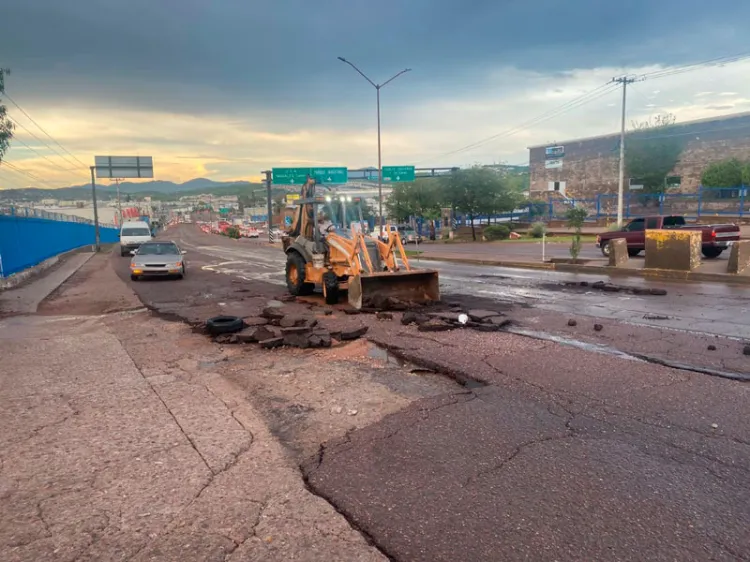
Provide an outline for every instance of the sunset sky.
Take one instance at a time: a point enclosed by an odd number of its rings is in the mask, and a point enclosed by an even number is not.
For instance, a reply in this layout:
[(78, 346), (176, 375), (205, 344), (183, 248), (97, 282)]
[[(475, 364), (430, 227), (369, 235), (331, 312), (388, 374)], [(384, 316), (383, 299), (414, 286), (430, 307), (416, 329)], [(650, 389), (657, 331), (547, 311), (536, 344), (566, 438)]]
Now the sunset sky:
[[(620, 91), (603, 89), (587, 103), (529, 126), (519, 127), (624, 73), (640, 74), (748, 51), (746, 33), (750, 3), (724, 0), (672, 0), (611, 3), (598, 0), (476, 1), (423, 0), (367, 2), (360, 0), (313, 2), (298, 0), (159, 0), (115, 0), (4, 0), (0, 20), (0, 67), (12, 68), (6, 83), (7, 94), (75, 158), (56, 145), (10, 101), (5, 100), (10, 115), (18, 124), (17, 139), (5, 157), (16, 169), (0, 164), (0, 187), (58, 187), (85, 184), (95, 155), (152, 155), (158, 179), (182, 182), (201, 176), (217, 180), (256, 179), (262, 169), (276, 166), (345, 165), (351, 168), (377, 165), (374, 88), (336, 57), (347, 57), (378, 83), (406, 67), (413, 70), (382, 89), (383, 165), (449, 166), (499, 162), (528, 163), (527, 146), (617, 131), (620, 124)], [(628, 99), (629, 120), (672, 111), (679, 121), (750, 111), (750, 63), (749, 59), (635, 83)], [(467, 146), (515, 128), (514, 132), (463, 150)], [(17, 170), (26, 171), (45, 182), (37, 182)]]

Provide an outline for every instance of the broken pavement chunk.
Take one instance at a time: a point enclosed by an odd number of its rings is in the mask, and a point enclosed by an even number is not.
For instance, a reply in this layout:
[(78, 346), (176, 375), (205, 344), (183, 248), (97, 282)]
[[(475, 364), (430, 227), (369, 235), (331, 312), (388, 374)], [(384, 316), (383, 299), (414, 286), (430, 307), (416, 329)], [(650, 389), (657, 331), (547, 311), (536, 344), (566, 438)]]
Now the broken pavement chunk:
[(364, 335), (368, 330), (368, 326), (364, 326), (354, 329), (342, 330), (341, 335), (341, 341), (347, 341), (357, 339)]
[(421, 324), (428, 321), (429, 317), (426, 315), (417, 313), (413, 311), (406, 311), (403, 315), (401, 321), (402, 325), (417, 324)]
[(467, 314), (473, 321), (478, 322), (484, 322), (488, 319), (492, 317), (500, 315), (501, 314), (495, 311), (483, 310), (470, 310)]
[(434, 318), (430, 320), (419, 325), (418, 331), (423, 332), (436, 332), (447, 331), (452, 329), (455, 327), (453, 325), (439, 318)]
[(260, 342), (260, 347), (263, 348), (268, 349), (282, 347), (284, 343), (283, 338), (273, 338), (266, 340)]
[(271, 320), (275, 320), (279, 321), (285, 317), (285, 314), (281, 308), (277, 307), (267, 307), (262, 310), (261, 317)]
[(256, 343), (274, 338), (277, 335), (266, 326), (253, 326), (244, 329), (236, 335), (239, 341), (243, 343)]

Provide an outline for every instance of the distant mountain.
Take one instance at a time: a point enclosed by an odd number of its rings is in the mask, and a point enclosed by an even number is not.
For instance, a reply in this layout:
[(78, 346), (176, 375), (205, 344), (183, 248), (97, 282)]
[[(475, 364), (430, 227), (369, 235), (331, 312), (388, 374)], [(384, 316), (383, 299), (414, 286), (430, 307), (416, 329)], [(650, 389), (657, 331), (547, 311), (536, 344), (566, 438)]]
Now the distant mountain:
[[(176, 198), (182, 195), (191, 194), (210, 193), (237, 194), (247, 191), (254, 185), (247, 181), (221, 182), (203, 178), (196, 178), (183, 183), (177, 183), (159, 180), (142, 182), (121, 182), (119, 187), (121, 195), (127, 195), (152, 196), (159, 199), (167, 199), (170, 194)], [(82, 185), (56, 189), (38, 188), (8, 189), (0, 189), (0, 201), (29, 202), (36, 202), (46, 199), (77, 200), (85, 200), (91, 198), (91, 183)], [(113, 199), (118, 189), (114, 183), (106, 185), (97, 183), (97, 194), (103, 199)]]

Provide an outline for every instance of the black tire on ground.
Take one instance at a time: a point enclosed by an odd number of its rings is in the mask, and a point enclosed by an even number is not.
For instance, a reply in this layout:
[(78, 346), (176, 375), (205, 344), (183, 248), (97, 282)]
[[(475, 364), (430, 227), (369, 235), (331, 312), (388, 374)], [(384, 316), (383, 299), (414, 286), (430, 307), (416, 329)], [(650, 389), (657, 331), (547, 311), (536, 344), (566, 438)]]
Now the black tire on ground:
[(126, 256), (127, 251), (123, 248), (120, 248), (120, 252), (121, 256), (122, 257)]
[(610, 242), (606, 242), (601, 245), (600, 249), (602, 253), (605, 257), (609, 257), (611, 248), (610, 246)]
[(714, 259), (720, 256), (723, 251), (723, 248), (709, 247), (703, 247), (702, 252), (703, 256), (708, 259)]
[(244, 328), (244, 322), (241, 318), (234, 316), (219, 316), (207, 319), (206, 321), (206, 330), (212, 335), (216, 335), (234, 333), (240, 331)]
[(324, 296), (326, 304), (331, 305), (339, 304), (339, 294), (340, 293), (338, 280), (336, 276), (332, 271), (328, 271), (323, 276), (323, 286)]
[(286, 272), (286, 282), (289, 292), (294, 296), (310, 295), (314, 290), (314, 284), (305, 282), (305, 259), (298, 253), (293, 251), (287, 255)]
[(130, 277), (132, 281), (137, 281), (139, 280), (139, 276), (135, 275), (131, 275)]
[(628, 249), (628, 254), (630, 257), (634, 257), (638, 256), (641, 252), (643, 250), (632, 249)]

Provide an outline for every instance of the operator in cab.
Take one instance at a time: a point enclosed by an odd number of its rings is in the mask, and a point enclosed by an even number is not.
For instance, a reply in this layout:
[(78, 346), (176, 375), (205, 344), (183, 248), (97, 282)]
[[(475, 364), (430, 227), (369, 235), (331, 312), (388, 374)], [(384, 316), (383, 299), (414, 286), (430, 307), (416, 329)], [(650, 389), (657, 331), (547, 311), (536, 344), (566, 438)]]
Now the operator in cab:
[(323, 238), (325, 238), (330, 230), (332, 230), (334, 226), (332, 222), (326, 214), (321, 212), (318, 216), (318, 228), (320, 233)]

